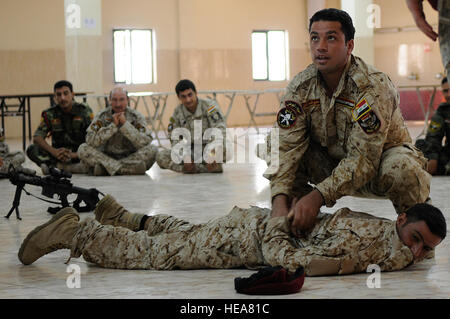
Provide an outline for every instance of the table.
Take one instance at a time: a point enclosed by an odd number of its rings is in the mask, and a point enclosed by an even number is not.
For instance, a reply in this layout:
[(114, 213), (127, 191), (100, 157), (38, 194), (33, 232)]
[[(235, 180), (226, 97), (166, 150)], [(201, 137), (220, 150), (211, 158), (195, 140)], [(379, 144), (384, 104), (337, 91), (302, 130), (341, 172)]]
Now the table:
[[(418, 136), (414, 139), (420, 138), (419, 137), (426, 134), (430, 112), (433, 108), (434, 101), (437, 89), (441, 85), (436, 85), (430, 84), (432, 85), (414, 85), (400, 86), (397, 88), (402, 89), (415, 89), (417, 94), (420, 107), (424, 116), (424, 126), (422, 130)], [(432, 88), (432, 92), (429, 102), (428, 100), (428, 104), (425, 108), (425, 104), (422, 98), (421, 91), (424, 88)]]

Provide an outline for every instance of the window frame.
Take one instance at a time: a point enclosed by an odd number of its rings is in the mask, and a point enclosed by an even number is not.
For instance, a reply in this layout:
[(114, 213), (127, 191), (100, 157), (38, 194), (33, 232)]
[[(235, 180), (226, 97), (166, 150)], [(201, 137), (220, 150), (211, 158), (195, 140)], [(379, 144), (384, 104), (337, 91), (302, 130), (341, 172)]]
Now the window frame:
[[(112, 32), (113, 52), (113, 80), (114, 84), (133, 85), (152, 84), (156, 84), (156, 47), (155, 34), (154, 29), (148, 28), (113, 28)], [(151, 81), (147, 83), (134, 83), (132, 75), (132, 63), (131, 66), (131, 82), (127, 84), (126, 79), (122, 82), (116, 82), (116, 62), (115, 45), (116, 47), (114, 36), (116, 31), (130, 31), (130, 52), (132, 49), (132, 41), (131, 32), (136, 30), (137, 31), (150, 31), (150, 41), (151, 45), (150, 50), (152, 55), (151, 64)], [(132, 54), (132, 52), (129, 53)]]
[[(253, 42), (252, 45), (252, 81), (263, 81), (276, 82), (287, 81), (289, 78), (289, 52), (288, 35), (288, 31), (285, 29), (256, 29), (251, 31), (251, 40), (254, 33), (264, 33), (266, 36), (266, 53), (265, 51), (266, 58), (266, 71), (267, 77), (264, 79), (255, 79), (253, 76)], [(281, 80), (270, 80), (270, 75), (269, 68), (270, 70), (269, 51), (269, 32), (274, 32), (272, 31), (283, 32), (284, 34), (285, 56), (285, 79)]]

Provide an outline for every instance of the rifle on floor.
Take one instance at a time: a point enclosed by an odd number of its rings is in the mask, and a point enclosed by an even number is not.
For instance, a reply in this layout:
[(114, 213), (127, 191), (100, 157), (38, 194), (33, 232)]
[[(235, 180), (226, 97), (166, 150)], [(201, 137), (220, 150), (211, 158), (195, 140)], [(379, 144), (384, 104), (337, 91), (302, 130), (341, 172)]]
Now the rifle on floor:
[[(94, 188), (87, 189), (74, 186), (70, 180), (73, 174), (54, 168), (50, 168), (50, 175), (42, 177), (36, 175), (35, 171), (24, 168), (17, 170), (11, 165), (8, 170), (8, 173), (0, 173), (0, 177), (5, 177), (9, 179), (12, 184), (17, 186), (12, 207), (5, 218), (9, 218), (15, 209), (17, 219), (22, 220), (18, 209), (22, 192), (23, 190), (27, 194), (47, 202), (54, 204), (60, 204), (60, 207), (48, 207), (47, 212), (54, 214), (64, 207), (70, 207), (67, 196), (73, 194), (77, 195), (72, 207), (79, 212), (88, 212), (93, 210), (100, 199), (99, 194), (105, 195)], [(42, 187), (42, 195), (52, 199), (57, 195), (60, 202), (51, 201), (32, 195), (23, 188), (26, 184)], [(84, 202), (84, 206), (80, 205)]]

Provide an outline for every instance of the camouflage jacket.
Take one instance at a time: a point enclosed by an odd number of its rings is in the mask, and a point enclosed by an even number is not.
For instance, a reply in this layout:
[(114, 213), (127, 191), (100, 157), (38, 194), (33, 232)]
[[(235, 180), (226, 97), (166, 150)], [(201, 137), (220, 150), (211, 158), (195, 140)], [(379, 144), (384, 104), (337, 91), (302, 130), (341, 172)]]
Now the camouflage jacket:
[(126, 122), (119, 129), (113, 122), (113, 113), (110, 106), (97, 114), (87, 130), (86, 140), (87, 144), (115, 158), (120, 158), (125, 157), (133, 153), (152, 142), (151, 132), (147, 127), (147, 123), (145, 118), (139, 111), (127, 107), (125, 111)]
[(275, 128), (279, 128), (279, 168), (274, 172), (266, 172), (264, 176), (270, 180), (272, 197), (282, 193), (291, 196), (292, 187), (299, 161), (312, 141), (327, 148), (330, 156), (340, 162), (331, 175), (316, 186), (322, 194), (326, 205), (331, 208), (341, 196), (347, 195), (360, 188), (375, 176), (379, 167), (382, 152), (394, 146), (407, 144), (413, 149), (412, 141), (399, 108), (399, 95), (393, 84), (387, 75), (366, 64), (359, 58), (352, 55), (332, 97), (327, 96), (323, 80), (316, 66), (312, 64), (294, 78), (287, 87), (287, 92), (283, 97)]
[[(203, 145), (209, 143), (208, 139), (204, 139), (205, 131), (210, 128), (217, 128), (221, 132), (224, 144), (226, 140), (226, 128), (225, 119), (218, 103), (212, 100), (202, 99), (198, 99), (198, 104), (195, 112), (191, 113), (186, 107), (181, 104), (176, 107), (168, 125), (168, 130), (172, 145), (179, 142), (176, 140), (172, 141), (172, 133), (175, 128), (185, 128), (190, 132), (191, 138), (191, 145), (196, 141)], [(201, 121), (201, 131), (197, 132), (197, 135), (194, 135), (194, 121)]]
[(79, 146), (80, 145), (85, 142), (86, 130), (90, 124), (93, 117), (92, 109), (86, 104), (73, 102), (73, 104), (71, 112), (67, 114), (63, 112), (59, 106), (55, 106), (43, 111), (41, 117), (40, 125), (35, 131), (34, 136), (40, 136), (44, 138), (51, 136), (52, 138), (52, 147), (57, 148), (64, 147), (76, 152)]
[(379, 218), (362, 212), (354, 212), (347, 208), (343, 208), (332, 214), (319, 214), (317, 222), (314, 228), (304, 239), (294, 239), (289, 235), (290, 226), (286, 217), (273, 218), (268, 221), (263, 239), (262, 250), (264, 258), (269, 265), (280, 265), (293, 271), (301, 265), (305, 268), (307, 276), (345, 274), (366, 272), (369, 265), (375, 264), (379, 266), (381, 271), (391, 271), (403, 269), (414, 262), (414, 258), (412, 252), (401, 240), (397, 232), (395, 221)]
[[(431, 159), (439, 159), (439, 153), (444, 152), (450, 157), (450, 103), (441, 103), (438, 108), (432, 117), (429, 125), (426, 137), (426, 141), (430, 142), (431, 146), (430, 153), (426, 155)], [(442, 144), (444, 137), (446, 138), (445, 146)]]
[(150, 259), (154, 259), (153, 268), (160, 269), (232, 268), (245, 266), (250, 269), (255, 269), (269, 265), (274, 266), (281, 266), (293, 272), (299, 267), (303, 265), (307, 276), (328, 275), (336, 275), (365, 272), (370, 264), (377, 264), (383, 272), (402, 269), (413, 262), (413, 255), (410, 249), (402, 243), (397, 233), (395, 221), (380, 218), (364, 213), (354, 212), (345, 207), (332, 214), (319, 214), (313, 229), (305, 238), (297, 239), (290, 234), (290, 223), (286, 217), (270, 218), (270, 209), (254, 207), (247, 209), (236, 207), (227, 215), (204, 224), (190, 226), (188, 230), (182, 228), (152, 237), (152, 246)]

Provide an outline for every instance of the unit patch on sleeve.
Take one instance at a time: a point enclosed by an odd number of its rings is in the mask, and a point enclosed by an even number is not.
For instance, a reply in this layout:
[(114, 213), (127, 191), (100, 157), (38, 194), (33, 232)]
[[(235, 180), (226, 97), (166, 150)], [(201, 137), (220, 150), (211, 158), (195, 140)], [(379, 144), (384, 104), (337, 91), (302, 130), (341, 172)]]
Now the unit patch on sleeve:
[(286, 108), (290, 108), (297, 112), (299, 115), (303, 113), (303, 110), (299, 104), (299, 103), (296, 102), (291, 100), (286, 100), (284, 103)]
[(97, 121), (91, 125), (92, 130), (97, 131), (102, 127), (102, 122), (99, 120)]
[(216, 106), (214, 105), (210, 105), (212, 106), (209, 106), (207, 110), (208, 114), (210, 114), (214, 112), (216, 112)]
[(287, 129), (291, 127), (296, 123), (297, 117), (296, 113), (293, 109), (285, 107), (285, 108), (280, 109), (277, 116), (277, 122), (280, 128)]
[(434, 133), (440, 130), (442, 126), (442, 124), (432, 120), (429, 125), (428, 130), (429, 132)]
[(353, 118), (355, 119), (366, 134), (371, 134), (375, 132), (379, 129), (381, 125), (381, 121), (370, 106), (366, 99), (364, 97), (354, 108), (352, 111)]

